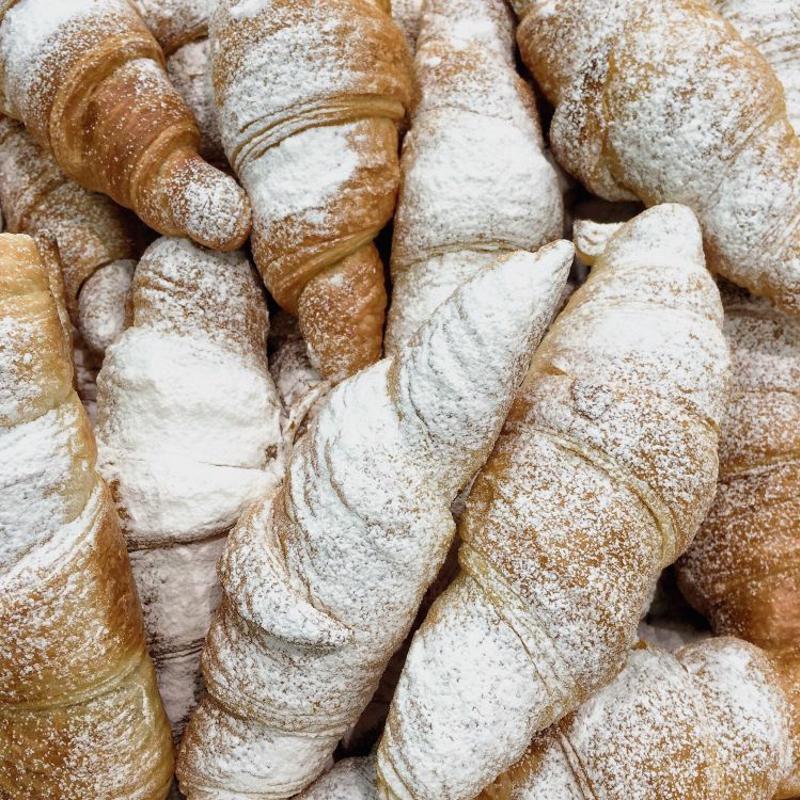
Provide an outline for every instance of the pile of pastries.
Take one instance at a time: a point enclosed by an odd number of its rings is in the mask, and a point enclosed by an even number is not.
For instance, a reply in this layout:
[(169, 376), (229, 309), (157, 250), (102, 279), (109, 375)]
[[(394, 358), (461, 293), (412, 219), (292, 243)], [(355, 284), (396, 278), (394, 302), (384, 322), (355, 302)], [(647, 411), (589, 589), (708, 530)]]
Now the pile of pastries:
[(267, 0), (3, 0), (0, 4), (0, 310), (0, 799), (5, 800), (636, 800), (781, 800), (800, 796), (800, 0), (394, 0)]

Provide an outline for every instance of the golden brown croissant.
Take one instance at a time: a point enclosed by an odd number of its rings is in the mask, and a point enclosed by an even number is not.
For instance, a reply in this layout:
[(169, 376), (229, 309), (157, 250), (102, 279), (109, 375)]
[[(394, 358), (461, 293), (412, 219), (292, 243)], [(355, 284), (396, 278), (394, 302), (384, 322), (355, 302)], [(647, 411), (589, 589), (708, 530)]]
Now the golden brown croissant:
[[(766, 304), (730, 287), (723, 295), (726, 316), (725, 331), (733, 355), (732, 390), (722, 430), (720, 453), (720, 481), (715, 501), (692, 547), (679, 563), (678, 582), (687, 599), (709, 619), (715, 631), (743, 637), (765, 649), (773, 657), (795, 711), (793, 724), (797, 765), (800, 761), (800, 323)], [(781, 797), (794, 797), (800, 794), (800, 765), (782, 789)]]
[(109, 297), (104, 285), (109, 278), (98, 278), (100, 287), (89, 291), (86, 298), (80, 301), (82, 290), (97, 272), (108, 266), (109, 275), (120, 272), (129, 274), (138, 255), (141, 232), (135, 218), (104, 195), (88, 191), (67, 177), (49, 155), (35, 143), (20, 124), (6, 117), (0, 117), (0, 205), (8, 230), (13, 233), (27, 233), (38, 239), (52, 239), (57, 244), (64, 278), (66, 305), (72, 319), (85, 341), (96, 351), (102, 353), (115, 333), (103, 329), (110, 316), (103, 313), (103, 301)]
[(561, 236), (563, 220), (562, 198), (555, 170), (543, 154), (543, 143), (533, 94), (517, 73), (514, 62), (513, 16), (502, 0), (430, 0), (425, 7), (415, 64), (419, 92), (410, 129), (403, 142), (401, 189), (395, 218), (391, 262), (393, 289), (385, 346), (389, 354), (409, 340), (437, 306), (459, 286), (496, 260), (498, 252), (527, 249), (532, 251)]
[(128, 0), (6, 0), (0, 4), (0, 106), (3, 112), (23, 122), (36, 141), (50, 150), (63, 171), (87, 188), (106, 193), (122, 205), (133, 209), (148, 225), (165, 234), (185, 235), (216, 249), (234, 249), (246, 239), (251, 221), (247, 198), (233, 179), (207, 164), (197, 153), (199, 135), (195, 121), (167, 77), (160, 48)]
[(133, 284), (133, 323), (107, 352), (98, 380), (97, 417), (98, 465), (114, 496), (128, 543), (133, 571), (143, 603), (148, 643), (157, 668), (161, 693), (176, 736), (180, 734), (200, 694), (200, 649), (220, 594), (215, 565), (224, 547), (226, 535), (244, 509), (275, 481), (273, 462), (279, 438), (279, 406), (266, 361), (267, 311), (258, 277), (243, 253), (213, 253), (182, 239), (161, 238), (152, 244), (141, 258)]
[(647, 206), (669, 201), (693, 208), (702, 226), (709, 268), (734, 282), (768, 298), (793, 314), (800, 314), (800, 141), (789, 123), (782, 87), (764, 58), (702, 0), (512, 0), (521, 18), (517, 36), (522, 56), (556, 110), (550, 131), (552, 148), (560, 163), (595, 193), (609, 200), (641, 199)]
[(211, 18), (213, 79), (223, 141), (230, 162), (249, 193), (254, 212), (253, 255), (271, 293), (281, 307), (297, 315), (311, 355), (327, 378), (348, 375), (379, 358), (386, 299), (382, 265), (372, 241), (393, 214), (398, 183), (398, 122), (403, 119), (410, 97), (410, 57), (402, 34), (391, 19), (382, 0), (269, 0), (257, 3), (221, 0)]
[(69, 341), (50, 290), (48, 277), (32, 238), (7, 234), (0, 236), (0, 665), (0, 796), (7, 800), (81, 800), (112, 797), (121, 800), (160, 800), (166, 795), (172, 776), (172, 750), (168, 726), (156, 687), (154, 669), (146, 653), (141, 613), (122, 537), (108, 492), (95, 471), (95, 446), (84, 411), (73, 389)]
[[(378, 770), (385, 797), (406, 800), (463, 800), (473, 797), (521, 756), (534, 735), (565, 715), (616, 675), (636, 635), (638, 622), (661, 569), (676, 559), (693, 537), (712, 499), (717, 475), (717, 438), (728, 368), (719, 294), (704, 264), (700, 228), (687, 207), (664, 205), (648, 210), (620, 230), (545, 337), (493, 453), (473, 485), (459, 528), (461, 573), (434, 606), (413, 641), (393, 702), (378, 754)], [(458, 770), (452, 769), (453, 753), (470, 753)]]
[(754, 45), (770, 64), (784, 87), (787, 110), (795, 131), (800, 133), (800, 7), (795, 0), (710, 0), (721, 15), (733, 25), (742, 37)]
[(231, 535), (219, 569), (224, 597), (210, 629), (202, 659), (207, 694), (188, 726), (181, 748), (178, 771), (181, 787), (191, 800), (286, 798), (301, 790), (323, 770), (334, 748), (370, 700), (386, 664), (407, 633), (425, 591), (445, 557), (454, 529), (449, 504), (487, 456), (537, 341), (551, 316), (572, 258), (572, 248), (563, 241), (534, 254), (523, 252), (504, 256), (444, 302), (408, 346), (335, 387), (306, 433), (294, 444), (283, 485), (245, 513)]
[(194, 115), (201, 134), (200, 153), (209, 162), (227, 169), (227, 163), (222, 145), (211, 80), (210, 57), (210, 46), (208, 38), (208, 21), (213, 5), (211, 0), (131, 0), (160, 45), (166, 58), (166, 67), (171, 82)]

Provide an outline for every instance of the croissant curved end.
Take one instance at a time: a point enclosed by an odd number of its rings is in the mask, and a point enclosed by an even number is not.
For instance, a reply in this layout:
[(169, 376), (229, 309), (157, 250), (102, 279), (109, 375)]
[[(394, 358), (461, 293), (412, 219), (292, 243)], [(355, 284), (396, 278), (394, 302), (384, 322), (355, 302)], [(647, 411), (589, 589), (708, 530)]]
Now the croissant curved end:
[(249, 236), (251, 225), (251, 210), (249, 200), (245, 192), (233, 178), (207, 163), (198, 156), (181, 163), (168, 181), (168, 201), (175, 225), (181, 231), (198, 243), (215, 250), (228, 251), (240, 248)]

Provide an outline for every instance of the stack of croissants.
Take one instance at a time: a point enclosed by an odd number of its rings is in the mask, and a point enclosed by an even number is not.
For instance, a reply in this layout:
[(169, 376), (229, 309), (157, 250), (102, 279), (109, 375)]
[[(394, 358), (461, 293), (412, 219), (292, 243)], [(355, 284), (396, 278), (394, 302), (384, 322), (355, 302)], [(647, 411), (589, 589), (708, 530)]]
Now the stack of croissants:
[(392, 0), (224, 0), (0, 0), (0, 391), (0, 800), (770, 800), (800, 795), (800, 0)]

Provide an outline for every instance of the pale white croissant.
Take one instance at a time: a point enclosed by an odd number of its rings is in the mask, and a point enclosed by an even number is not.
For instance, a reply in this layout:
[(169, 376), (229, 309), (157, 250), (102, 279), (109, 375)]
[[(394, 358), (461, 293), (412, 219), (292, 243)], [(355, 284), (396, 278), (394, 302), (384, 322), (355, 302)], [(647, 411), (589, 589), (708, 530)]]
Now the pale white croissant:
[(403, 147), (401, 163), (402, 183), (395, 220), (391, 261), (393, 296), (384, 343), (389, 354), (405, 343), (446, 297), (495, 259), (498, 251), (533, 250), (561, 236), (563, 219), (561, 191), (555, 169), (544, 156), (542, 136), (532, 91), (517, 74), (514, 62), (514, 27), (512, 14), (502, 0), (429, 0), (425, 6), (415, 63), (419, 97)]
[(110, 484), (121, 517), (144, 610), (150, 649), (158, 670), (160, 687), (174, 730), (179, 733), (195, 703), (199, 687), (200, 648), (220, 593), (214, 571), (228, 531), (246, 505), (264, 492), (272, 479), (270, 459), (279, 441), (278, 403), (266, 360), (267, 314), (258, 279), (242, 253), (219, 254), (204, 250), (186, 240), (162, 238), (148, 248), (137, 269), (133, 289), (133, 324), (108, 351), (98, 379), (98, 410), (97, 431), (100, 469)]
[(378, 771), (385, 797), (420, 800), (464, 800), (475, 795), (522, 755), (533, 735), (569, 712), (620, 670), (651, 590), (662, 568), (676, 559), (694, 535), (712, 499), (717, 475), (717, 439), (729, 363), (719, 294), (704, 263), (700, 229), (692, 213), (682, 206), (658, 206), (635, 218), (613, 238), (585, 284), (574, 294), (542, 343), (492, 456), (476, 479), (459, 526), (461, 573), (437, 602), (414, 638), (393, 702), (378, 754)]
[(573, 247), (560, 241), (534, 255), (522, 252), (505, 256), (445, 302), (410, 345), (336, 387), (307, 433), (295, 444), (283, 486), (245, 514), (231, 536), (219, 570), (225, 596), (211, 626), (202, 662), (208, 693), (188, 727), (182, 744), (178, 773), (182, 789), (191, 800), (289, 797), (306, 786), (323, 770), (338, 741), (367, 704), (389, 659), (406, 635), (425, 590), (435, 576), (455, 531), (449, 504), (486, 457), (563, 286)]

